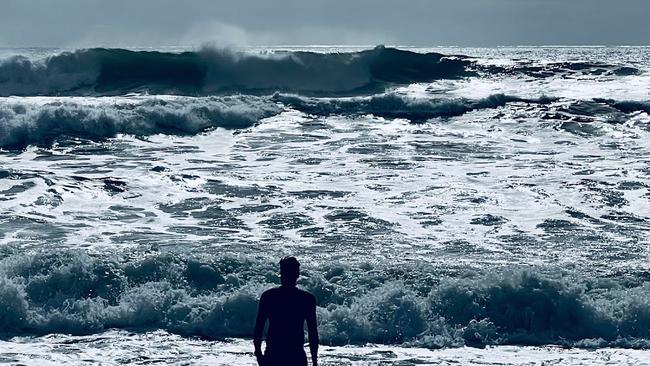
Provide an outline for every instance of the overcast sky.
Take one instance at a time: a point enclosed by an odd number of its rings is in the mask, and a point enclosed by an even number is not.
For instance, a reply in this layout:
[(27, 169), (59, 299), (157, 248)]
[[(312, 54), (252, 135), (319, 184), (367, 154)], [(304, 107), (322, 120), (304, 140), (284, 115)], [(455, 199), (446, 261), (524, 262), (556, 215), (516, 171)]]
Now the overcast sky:
[(474, 46), (566, 44), (570, 45), (650, 45), (650, 0), (46, 0), (0, 0), (0, 46), (8, 47), (175, 46), (195, 46), (209, 41), (221, 46), (244, 45), (275, 45), (338, 44), (371, 45), (380, 44), (426, 46), (447, 45)]

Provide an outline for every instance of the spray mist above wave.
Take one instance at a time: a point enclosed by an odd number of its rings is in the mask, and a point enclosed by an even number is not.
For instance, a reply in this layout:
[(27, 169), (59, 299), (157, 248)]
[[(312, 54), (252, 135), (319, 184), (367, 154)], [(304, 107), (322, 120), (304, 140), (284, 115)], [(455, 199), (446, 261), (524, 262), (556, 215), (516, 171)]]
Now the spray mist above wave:
[(235, 92), (259, 93), (281, 91), (320, 94), (358, 93), (379, 90), (392, 83), (404, 84), (462, 77), (472, 74), (465, 70), (469, 62), (435, 53), (420, 53), (379, 46), (371, 50), (347, 53), (279, 52), (271, 54), (253, 54), (208, 48), (195, 52), (171, 53), (127, 50), (123, 49), (89, 49), (63, 53), (38, 61), (18, 56), (0, 62), (0, 96), (17, 95), (119, 95), (131, 92), (141, 92), (192, 95), (220, 94)]
[[(331, 263), (321, 266), (305, 266), (300, 285), (314, 294), (317, 300), (321, 342), (332, 345), (375, 343), (416, 345), (430, 347), (497, 344), (554, 344), (592, 346), (619, 346), (645, 348), (650, 345), (650, 289), (642, 278), (617, 282), (610, 279), (588, 278), (551, 268), (546, 272), (529, 272), (513, 269), (505, 269), (490, 273), (446, 273), (422, 265), (400, 266), (362, 264), (357, 267)], [(198, 335), (213, 338), (250, 336), (260, 292), (279, 281), (275, 264), (258, 260), (207, 255), (193, 256), (166, 253), (148, 254), (144, 258), (119, 260), (93, 256), (78, 251), (62, 251), (54, 253), (24, 254), (5, 249), (0, 262), (0, 332), (12, 335), (57, 333), (88, 334), (116, 328), (144, 331), (151, 329), (163, 329), (186, 336)]]

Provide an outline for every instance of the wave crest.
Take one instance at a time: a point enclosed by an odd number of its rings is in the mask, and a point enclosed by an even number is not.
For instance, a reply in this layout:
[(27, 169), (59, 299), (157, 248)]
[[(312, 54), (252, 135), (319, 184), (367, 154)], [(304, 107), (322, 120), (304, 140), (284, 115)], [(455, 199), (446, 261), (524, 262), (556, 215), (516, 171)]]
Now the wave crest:
[(118, 95), (134, 92), (146, 92), (158, 94), (202, 95), (245, 92), (250, 93), (261, 93), (279, 91), (318, 94), (363, 93), (373, 90), (381, 90), (389, 83), (403, 84), (461, 77), (471, 74), (465, 69), (469, 62), (435, 53), (419, 53), (380, 46), (370, 50), (348, 53), (280, 52), (268, 55), (238, 52), (206, 48), (196, 52), (171, 53), (148, 51), (134, 51), (122, 49), (91, 49), (66, 52), (38, 61), (30, 60), (22, 56), (13, 57), (0, 62), (0, 96), (19, 95)]
[(99, 141), (121, 134), (144, 136), (155, 134), (192, 135), (217, 127), (234, 129), (249, 128), (264, 119), (291, 109), (310, 115), (327, 117), (332, 115), (355, 116), (371, 115), (391, 119), (404, 119), (417, 123), (437, 118), (451, 118), (475, 111), (503, 107), (510, 103), (521, 103), (533, 107), (540, 119), (558, 121), (560, 128), (572, 133), (589, 134), (598, 132), (597, 126), (585, 122), (625, 123), (636, 113), (650, 111), (648, 101), (620, 101), (605, 99), (583, 100), (562, 100), (550, 97), (528, 98), (502, 94), (494, 94), (482, 99), (412, 97), (395, 92), (391, 92), (365, 97), (355, 97), (325, 98), (276, 93), (270, 97), (249, 95), (198, 97), (160, 96), (81, 98), (72, 97), (52, 98), (7, 98), (0, 100), (0, 148), (20, 149), (30, 145), (49, 146), (61, 136)]
[(496, 94), (480, 99), (447, 98), (443, 99), (414, 98), (394, 93), (388, 93), (366, 97), (340, 98), (312, 98), (295, 95), (285, 95), (276, 93), (272, 99), (276, 101), (305, 113), (315, 115), (357, 115), (370, 114), (378, 117), (407, 119), (414, 122), (421, 122), (438, 117), (450, 117), (459, 116), (474, 110), (497, 108), (512, 102), (521, 102), (535, 104), (548, 104), (556, 99), (545, 97), (534, 99), (500, 94)]
[(143, 136), (161, 133), (176, 134), (195, 134), (214, 127), (231, 128), (247, 128), (265, 118), (279, 113), (281, 109), (276, 105), (258, 97), (246, 96), (235, 96), (231, 97), (213, 97), (199, 98), (181, 97), (165, 98), (79, 99), (41, 100), (11, 99), (0, 102), (0, 148), (21, 149), (31, 144), (47, 146), (60, 137), (64, 136), (94, 140), (102, 140), (120, 134), (128, 134)]
[[(430, 347), (500, 344), (601, 346), (605, 345), (645, 348), (650, 346), (650, 287), (642, 281), (621, 286), (611, 281), (513, 270), (496, 273), (477, 273), (452, 276), (419, 266), (404, 268), (361, 266), (357, 268), (336, 264), (305, 268), (300, 285), (315, 294), (318, 303), (319, 325), (322, 343), (334, 345), (371, 343), (408, 344)], [(186, 336), (196, 335), (213, 338), (250, 337), (260, 292), (279, 283), (274, 264), (233, 257), (187, 257), (174, 254), (156, 254), (140, 259), (121, 262), (73, 251), (54, 254), (10, 254), (0, 264), (0, 332), (7, 334), (36, 334), (59, 333), (86, 334), (117, 328), (139, 331), (162, 329)]]

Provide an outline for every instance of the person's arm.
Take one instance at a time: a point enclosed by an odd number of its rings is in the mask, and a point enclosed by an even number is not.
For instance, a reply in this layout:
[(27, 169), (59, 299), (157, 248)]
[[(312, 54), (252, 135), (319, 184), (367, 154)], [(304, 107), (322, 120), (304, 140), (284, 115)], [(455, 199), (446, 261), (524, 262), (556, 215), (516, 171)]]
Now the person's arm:
[(312, 361), (312, 366), (317, 366), (317, 356), (319, 344), (319, 340), (317, 326), (316, 309), (316, 305), (315, 298), (311, 297), (308, 311), (307, 320), (306, 318), (307, 324), (309, 341), (309, 345)]
[(263, 332), (265, 324), (268, 318), (267, 313), (267, 308), (265, 298), (263, 293), (260, 299), (254, 330), (253, 337), (254, 349), (254, 353), (257, 359), (259, 365), (262, 365), (262, 356), (263, 356), (261, 348)]

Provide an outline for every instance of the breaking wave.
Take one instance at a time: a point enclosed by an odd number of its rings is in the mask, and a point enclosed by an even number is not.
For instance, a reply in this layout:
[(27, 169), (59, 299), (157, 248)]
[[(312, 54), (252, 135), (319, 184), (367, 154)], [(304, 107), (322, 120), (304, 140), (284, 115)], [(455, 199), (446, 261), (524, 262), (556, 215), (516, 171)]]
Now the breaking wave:
[(595, 62), (555, 62), (540, 64), (532, 61), (520, 60), (509, 66), (482, 65), (474, 58), (463, 56), (448, 56), (437, 53), (421, 53), (381, 46), (356, 52), (324, 53), (300, 51), (277, 51), (266, 53), (254, 53), (206, 47), (193, 52), (169, 52), (95, 48), (65, 52), (40, 59), (34, 59), (20, 55), (0, 60), (0, 96), (76, 96), (121, 95), (132, 93), (169, 94), (199, 96), (239, 93), (254, 94), (268, 94), (280, 92), (317, 96), (362, 95), (385, 91), (388, 86), (484, 75), (522, 75), (538, 78), (579, 75), (621, 76), (640, 75), (642, 71), (630, 65), (618, 65)]
[[(374, 343), (416, 345), (435, 348), (468, 345), (518, 344), (525, 345), (552, 344), (589, 347), (616, 346), (644, 348), (650, 345), (650, 287), (642, 278), (619, 281), (612, 279), (582, 278), (566, 274), (548, 274), (513, 269), (490, 273), (444, 273), (420, 266), (380, 267), (366, 264), (355, 267), (331, 263), (316, 267), (306, 266), (300, 285), (315, 294), (318, 303), (319, 325), (322, 343), (334, 345)], [(59, 333), (82, 334), (95, 333), (114, 328), (142, 331), (162, 329), (182, 335), (214, 338), (250, 337), (260, 291), (279, 283), (275, 264), (241, 257), (185, 256), (169, 253), (148, 254), (139, 259), (123, 260), (95, 257), (81, 252), (65, 251), (57, 253), (21, 254), (5, 249), (0, 265), (0, 332), (11, 335)]]
[(266, 117), (279, 113), (281, 109), (276, 104), (261, 98), (252, 96), (227, 96), (198, 98), (184, 97), (148, 98), (69, 98), (53, 99), (11, 98), (0, 102), (0, 148), (19, 149), (31, 144), (42, 146), (50, 145), (61, 136), (94, 140), (102, 140), (120, 134), (127, 134), (142, 136), (161, 133), (172, 134), (196, 134), (215, 127), (230, 128), (244, 128), (249, 127)]
[(602, 62), (567, 61), (563, 62), (550, 62), (542, 64), (533, 61), (525, 60), (519, 60), (513, 64), (508, 66), (486, 65), (477, 65), (472, 68), (480, 72), (491, 74), (522, 75), (539, 79), (560, 76), (564, 77), (585, 75), (614, 77), (642, 75), (643, 71), (630, 65), (622, 64), (610, 64)]
[(413, 98), (393, 93), (382, 94), (369, 97), (335, 98), (312, 98), (277, 93), (271, 97), (246, 96), (178, 97), (66, 98), (10, 98), (0, 101), (0, 148), (21, 149), (29, 145), (49, 146), (59, 137), (79, 138), (97, 141), (123, 134), (142, 136), (162, 133), (179, 135), (200, 133), (214, 127), (231, 128), (248, 128), (263, 119), (275, 115), (288, 108), (312, 115), (361, 115), (370, 114), (379, 117), (407, 119), (414, 122), (420, 122), (437, 117), (453, 117), (475, 110), (501, 107), (510, 102), (519, 102), (543, 104), (552, 102), (549, 98), (527, 99), (499, 94), (478, 100), (456, 99), (435, 99)]
[(434, 99), (426, 98), (415, 98), (393, 93), (387, 93), (368, 97), (342, 98), (311, 98), (294, 95), (275, 94), (273, 99), (293, 108), (308, 114), (317, 115), (357, 115), (370, 114), (378, 117), (407, 119), (414, 122), (419, 122), (438, 117), (450, 117), (459, 116), (474, 110), (487, 109), (501, 107), (511, 102), (521, 102), (535, 104), (548, 104), (556, 99), (544, 97), (536, 99), (499, 94), (495, 94), (485, 98), (476, 100), (459, 98)]
[(20, 55), (0, 61), (0, 96), (19, 95), (120, 95), (132, 92), (146, 92), (154, 94), (204, 95), (242, 92), (259, 93), (281, 91), (317, 94), (362, 93), (382, 89), (390, 83), (404, 84), (467, 76), (472, 74), (465, 69), (469, 62), (435, 53), (424, 54), (380, 46), (370, 50), (348, 53), (278, 52), (271, 54), (255, 54), (206, 48), (196, 52), (173, 53), (136, 51), (121, 49), (89, 49), (63, 53), (40, 60), (31, 60)]
[(533, 108), (532, 113), (543, 120), (554, 120), (558, 122), (593, 122), (597, 120), (609, 123), (622, 123), (628, 120), (631, 114), (650, 111), (649, 102), (637, 101), (620, 101), (605, 99), (583, 100), (562, 100), (550, 97), (526, 98), (510, 95), (496, 94), (481, 99), (412, 97), (393, 92), (364, 97), (320, 98), (277, 93), (271, 96), (256, 96), (246, 95), (199, 97), (171, 96), (156, 96), (81, 98), (72, 97), (46, 98), (5, 98), (0, 100), (0, 148), (11, 149), (22, 149), (29, 145), (48, 146), (62, 137), (100, 141), (121, 134), (144, 136), (155, 134), (192, 135), (217, 127), (233, 129), (241, 129), (253, 126), (262, 120), (290, 109), (314, 116), (358, 116), (369, 115), (392, 119), (399, 118), (418, 123), (437, 118), (449, 118), (462, 115), (473, 111), (503, 107), (510, 103), (522, 103)]
[(594, 102), (600, 103), (606, 105), (619, 111), (623, 113), (645, 112), (650, 114), (650, 102), (646, 101), (618, 101), (610, 99), (595, 99)]

